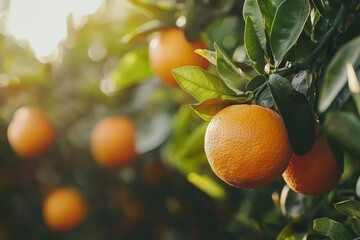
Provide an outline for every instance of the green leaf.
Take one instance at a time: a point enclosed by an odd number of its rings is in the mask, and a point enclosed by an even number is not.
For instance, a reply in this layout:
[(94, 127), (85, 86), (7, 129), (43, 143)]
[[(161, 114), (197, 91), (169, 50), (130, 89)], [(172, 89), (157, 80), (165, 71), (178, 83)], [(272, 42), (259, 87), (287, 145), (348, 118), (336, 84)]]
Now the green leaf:
[(169, 23), (162, 21), (154, 20), (145, 23), (134, 29), (127, 34), (120, 38), (120, 44), (130, 44), (145, 38), (150, 34), (156, 31), (164, 28), (169, 27), (175, 26), (175, 24)]
[(142, 48), (135, 51), (130, 52), (124, 55), (120, 60), (116, 68), (112, 71), (110, 75), (113, 82), (110, 84), (114, 83), (115, 89), (111, 90), (120, 90), (143, 81), (147, 78), (151, 77), (153, 74), (150, 66), (148, 62), (148, 54), (146, 48)]
[(227, 55), (217, 44), (215, 44), (216, 54), (217, 71), (219, 75), (226, 85), (237, 94), (243, 94), (246, 90), (246, 85), (250, 79), (245, 79), (246, 75), (241, 73), (240, 71)]
[(207, 175), (201, 175), (194, 172), (187, 174), (187, 177), (188, 181), (207, 194), (212, 197), (218, 199), (224, 199), (226, 196), (225, 188), (212, 178)]
[(276, 9), (276, 8), (272, 3), (271, 1), (258, 1), (259, 6), (261, 10), (262, 15), (265, 21), (265, 28), (268, 34), (270, 34), (271, 28), (272, 23), (275, 15)]
[(325, 112), (332, 103), (336, 97), (346, 84), (348, 79), (346, 66), (347, 62), (351, 64), (356, 70), (360, 65), (360, 36), (359, 36), (340, 48), (327, 67), (325, 71), (324, 76), (323, 83), (320, 90), (318, 108), (320, 112)]
[(277, 237), (276, 240), (301, 240), (306, 239), (303, 237), (307, 236), (307, 233), (303, 231), (297, 231), (296, 227), (294, 223), (289, 223), (284, 227)]
[(264, 76), (262, 75), (257, 75), (251, 79), (248, 83), (246, 87), (246, 90), (249, 91), (253, 91), (255, 90), (265, 83), (266, 80)]
[(343, 226), (343, 225), (329, 218), (324, 217), (324, 218), (315, 219), (313, 223), (313, 229), (323, 235), (328, 237), (333, 240), (340, 240), (338, 239), (347, 240), (351, 240), (353, 239), (349, 233)]
[(312, 74), (307, 71), (301, 71), (295, 75), (292, 80), (292, 86), (299, 92), (306, 96), (307, 96), (307, 93), (312, 81)]
[(205, 1), (187, 0), (185, 2), (186, 18), (186, 22), (184, 31), (186, 38), (190, 41), (195, 41), (200, 35), (206, 27), (215, 17), (227, 14), (231, 10), (233, 6), (236, 2), (235, 0), (227, 0), (212, 2)]
[(358, 111), (359, 114), (360, 112), (360, 84), (355, 71), (352, 65), (348, 63), (346, 65), (347, 69), (348, 81), (349, 90), (351, 91), (354, 101)]
[(335, 204), (334, 205), (336, 209), (342, 212), (350, 217), (360, 220), (360, 202), (355, 200), (347, 200), (345, 201), (339, 202)]
[(325, 126), (325, 130), (328, 136), (334, 141), (341, 146), (350, 153), (356, 156), (360, 156), (360, 121), (354, 114), (345, 112), (329, 112), (326, 116), (324, 126)]
[(205, 49), (196, 49), (195, 52), (196, 53), (207, 59), (209, 62), (216, 66), (217, 62), (216, 64), (216, 52)]
[(258, 37), (261, 46), (266, 52), (266, 35), (264, 30), (265, 26), (263, 18), (258, 2), (258, 0), (245, 0), (243, 10), (243, 16), (245, 21), (248, 17), (251, 17), (256, 34)]
[(289, 81), (285, 78), (277, 74), (271, 74), (268, 83), (269, 86), (276, 105), (284, 121), (292, 148), (295, 154), (302, 155), (312, 148), (315, 138), (315, 121), (309, 104), (305, 96), (294, 89)]
[(145, 0), (127, 0), (131, 3), (145, 10), (150, 13), (154, 16), (159, 20), (165, 21), (171, 19), (175, 22), (174, 14), (175, 14), (177, 10), (173, 4), (172, 4), (168, 1), (157, 1), (156, 3), (151, 1)]
[(339, 34), (335, 41), (336, 41), (336, 47), (342, 46), (343, 44), (352, 39), (355, 38), (360, 35), (360, 27), (359, 29), (360, 23), (360, 17), (357, 17), (341, 34)]
[(261, 46), (253, 24), (253, 22), (250, 17), (246, 17), (245, 32), (244, 37), (245, 47), (246, 51), (249, 58), (253, 63), (254, 64), (254, 68), (259, 74), (263, 74), (266, 62), (265, 61), (265, 55), (264, 51)]
[(207, 100), (198, 104), (194, 104), (190, 105), (193, 110), (202, 118), (206, 121), (210, 121), (220, 110), (229, 106), (249, 101), (249, 99), (247, 98), (240, 98), (242, 99), (233, 100), (229, 100), (209, 99)]
[(198, 67), (192, 66), (187, 66), (178, 68), (172, 70), (173, 75), (176, 80), (182, 88), (200, 102), (206, 101), (206, 100), (214, 98), (225, 100), (230, 99), (236, 99), (237, 94), (226, 85), (221, 78), (206, 71)]
[(192, 172), (199, 172), (200, 169), (209, 169), (209, 174), (212, 170), (208, 167), (208, 163), (204, 149), (204, 137), (208, 122), (204, 122), (195, 115), (187, 105), (181, 106), (174, 119), (173, 130), (166, 149), (167, 161), (181, 172), (186, 175)]
[(270, 43), (276, 66), (279, 66), (285, 55), (296, 42), (304, 28), (307, 19), (310, 13), (310, 5), (308, 0), (286, 0), (281, 3), (276, 12), (272, 25), (270, 37)]
[(335, 19), (339, 9), (340, 9), (340, 2), (338, 1), (317, 0), (316, 0), (312, 0), (312, 1), (316, 8), (320, 13), (323, 18), (327, 20), (333, 20)]

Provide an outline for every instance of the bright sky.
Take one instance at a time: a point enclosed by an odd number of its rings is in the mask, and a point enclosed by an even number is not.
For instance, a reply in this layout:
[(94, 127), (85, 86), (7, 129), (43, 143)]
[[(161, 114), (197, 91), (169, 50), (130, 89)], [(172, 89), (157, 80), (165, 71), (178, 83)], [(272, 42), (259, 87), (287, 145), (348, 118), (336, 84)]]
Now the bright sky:
[(66, 19), (69, 14), (73, 13), (75, 17), (81, 17), (95, 12), (104, 0), (20, 0), (11, 0), (11, 4), (9, 9), (6, 29), (9, 34), (21, 39), (25, 39), (29, 41), (37, 56), (42, 59), (56, 51), (59, 41), (65, 38), (67, 33), (66, 24)]

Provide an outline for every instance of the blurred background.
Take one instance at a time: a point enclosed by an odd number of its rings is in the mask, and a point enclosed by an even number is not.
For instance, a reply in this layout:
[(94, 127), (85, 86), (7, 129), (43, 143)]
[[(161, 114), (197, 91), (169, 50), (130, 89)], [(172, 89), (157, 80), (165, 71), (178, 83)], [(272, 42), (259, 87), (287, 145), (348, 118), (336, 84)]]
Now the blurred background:
[[(310, 208), (314, 215), (336, 215), (335, 209), (323, 202), (332, 201), (335, 196), (306, 198), (291, 192), (284, 185), (282, 179), (268, 187), (256, 190), (241, 190), (228, 186), (217, 179), (208, 165), (203, 148), (203, 140), (206, 124), (188, 106), (193, 100), (187, 93), (163, 84), (154, 76), (148, 62), (148, 45), (152, 33), (159, 28), (181, 23), (186, 15), (191, 21), (188, 5), (197, 1), (140, 1), (110, 0), (0, 0), (0, 239), (82, 239), (86, 240), (125, 239), (193, 240), (198, 239), (275, 239), (277, 235), (291, 219), (300, 219)], [(107, 168), (99, 165), (91, 156), (89, 139), (93, 126), (104, 117), (116, 114), (124, 115), (132, 119), (136, 128), (136, 143), (139, 155), (132, 164), (121, 168)], [(17, 156), (12, 150), (6, 137), (7, 127), (15, 111), (22, 106), (40, 106), (53, 122), (57, 133), (55, 142), (45, 154), (36, 159), (24, 159)], [(202, 33), (209, 45), (216, 42), (234, 58), (244, 57), (243, 32), (235, 29), (243, 29), (244, 23), (239, 13), (243, 4), (228, 0), (224, 1), (213, 1), (203, 18), (186, 31), (193, 36), (198, 36)], [(68, 185), (79, 190), (87, 204), (88, 214), (84, 222), (73, 231), (55, 231), (48, 228), (44, 221), (42, 210), (45, 197), (54, 189)], [(346, 186), (354, 186), (356, 179), (345, 177), (342, 183), (344, 195), (336, 195), (337, 200), (347, 197)], [(138, 27), (150, 22), (152, 27), (142, 29)], [(344, 174), (351, 175), (351, 164)]]

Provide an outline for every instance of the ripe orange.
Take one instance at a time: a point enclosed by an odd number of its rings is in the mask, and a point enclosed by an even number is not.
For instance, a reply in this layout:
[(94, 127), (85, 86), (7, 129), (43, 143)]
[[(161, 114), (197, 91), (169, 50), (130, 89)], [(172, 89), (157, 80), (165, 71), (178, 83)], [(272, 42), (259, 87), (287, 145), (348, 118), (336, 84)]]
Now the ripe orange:
[(243, 104), (241, 105), (233, 105), (225, 108), (217, 113), (208, 125), (205, 136), (205, 152), (211, 167), (217, 176), (230, 185), (241, 188), (258, 188), (269, 184), (278, 179), (285, 170), (291, 158), (292, 151), (284, 124), (280, 116), (275, 112), (269, 109), (256, 105), (251, 105)]
[(40, 108), (32, 107), (22, 107), (16, 110), (10, 123), (7, 130), (7, 135), (9, 143), (15, 153), (21, 157), (32, 158), (38, 157), (46, 151), (50, 147), (53, 142), (55, 134), (54, 126), (50, 120)]
[(284, 180), (290, 188), (296, 192), (308, 195), (319, 195), (327, 193), (336, 186), (341, 177), (341, 173), (338, 167), (335, 159), (324, 135), (320, 135), (316, 140), (312, 148), (309, 152), (302, 156), (293, 155), (289, 165), (283, 175)]
[(171, 71), (172, 69), (188, 65), (198, 66), (205, 69), (208, 67), (209, 63), (207, 60), (194, 52), (197, 49), (203, 49), (207, 48), (203, 40), (199, 38), (196, 42), (190, 42), (186, 39), (182, 30), (178, 28), (168, 28), (170, 29), (165, 29), (159, 32), (159, 34), (153, 38), (150, 42), (149, 47), (149, 60), (151, 65), (154, 72), (158, 77), (161, 81), (174, 87), (179, 87), (176, 81), (173, 77)]
[(136, 145), (135, 141), (136, 135), (135, 127), (130, 119), (124, 116), (110, 116), (103, 119), (97, 123), (92, 131), (91, 136), (91, 149), (93, 156), (97, 162), (104, 166), (115, 167), (119, 167), (127, 164), (131, 162), (137, 155), (136, 150)]
[(54, 230), (64, 231), (71, 230), (75, 228), (81, 224), (84, 220), (87, 213), (87, 209), (86, 204), (83, 198), (78, 191), (73, 188), (69, 187), (65, 187), (63, 188), (59, 188), (50, 193), (46, 198), (43, 205), (43, 214), (46, 225), (50, 228)]

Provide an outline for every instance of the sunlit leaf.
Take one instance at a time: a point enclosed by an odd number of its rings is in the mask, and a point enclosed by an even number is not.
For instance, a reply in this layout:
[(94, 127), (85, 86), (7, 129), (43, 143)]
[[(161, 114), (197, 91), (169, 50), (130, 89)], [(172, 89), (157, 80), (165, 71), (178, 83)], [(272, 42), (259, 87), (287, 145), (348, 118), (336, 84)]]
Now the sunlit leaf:
[(214, 98), (225, 100), (228, 99), (236, 99), (236, 93), (229, 88), (227, 86), (218, 76), (212, 74), (207, 72), (199, 67), (191, 66), (177, 68), (172, 70), (173, 75), (176, 80), (182, 88), (200, 102), (206, 101), (206, 100)]
[(295, 75), (292, 80), (292, 86), (299, 92), (306, 96), (307, 96), (307, 93), (312, 81), (312, 76), (309, 72), (305, 71), (301, 71)]
[(292, 148), (295, 154), (299, 155), (303, 155), (312, 147), (315, 140), (315, 121), (309, 104), (305, 96), (294, 89), (291, 84), (287, 79), (276, 74), (271, 74), (268, 83), (277, 107), (284, 121)]
[(115, 89), (113, 90), (118, 90), (123, 89), (139, 82), (143, 81), (147, 78), (151, 77), (153, 74), (150, 66), (148, 60), (148, 54), (146, 48), (142, 48), (135, 51), (129, 52), (123, 56), (115, 69), (111, 73), (111, 78), (115, 85)]
[(144, 24), (137, 27), (127, 34), (120, 38), (120, 44), (130, 44), (145, 38), (150, 34), (158, 30), (168, 27), (174, 27), (175, 25), (174, 23), (155, 20), (154, 20), (144, 23)]
[(270, 37), (270, 43), (276, 66), (280, 64), (282, 60), (285, 55), (296, 42), (302, 32), (307, 19), (310, 13), (310, 5), (308, 0), (286, 0), (281, 3), (276, 12), (272, 25)]
[(243, 16), (245, 21), (249, 16), (253, 22), (254, 31), (255, 31), (258, 37), (260, 44), (264, 51), (265, 49), (266, 51), (266, 42), (265, 25), (264, 23), (262, 14), (258, 3), (258, 0), (245, 0), (243, 10)]
[(216, 52), (205, 49), (196, 49), (195, 52), (205, 58), (214, 65), (218, 64), (216, 62)]
[(328, 136), (334, 141), (341, 146), (350, 153), (356, 156), (360, 156), (360, 121), (354, 114), (346, 112), (329, 112), (326, 116), (324, 126), (325, 126), (325, 130)]
[(320, 112), (324, 112), (332, 103), (336, 97), (343, 88), (347, 82), (347, 70), (346, 65), (348, 61), (356, 70), (360, 65), (360, 47), (360, 36), (348, 42), (348, 43), (341, 48), (340, 48), (327, 67), (324, 74), (324, 78), (323, 83), (320, 90), (318, 108)]
[(328, 237), (333, 240), (340, 240), (338, 239), (347, 240), (351, 240), (353, 239), (349, 233), (344, 227), (343, 225), (329, 218), (324, 217), (324, 218), (315, 219), (313, 223), (313, 229), (323, 235)]
[(264, 73), (265, 61), (265, 53), (262, 47), (261, 46), (252, 21), (250, 17), (246, 17), (245, 34), (245, 39), (244, 37), (245, 47), (246, 51), (249, 58), (253, 63), (254, 64), (254, 68), (259, 74), (263, 74)]
[(357, 219), (360, 220), (360, 202), (355, 200), (347, 200), (345, 201), (336, 203), (335, 205), (334, 203), (335, 208), (347, 215), (349, 216)]
[(306, 212), (306, 199), (305, 195), (300, 194), (293, 191), (286, 185), (285, 184), (281, 192), (280, 199), (280, 208), (283, 215), (291, 218), (292, 219), (297, 220), (304, 216)]
[(219, 75), (226, 85), (232, 90), (238, 94), (243, 94), (246, 90), (246, 84), (248, 83), (248, 79), (245, 79), (243, 74), (242, 76), (240, 71), (236, 66), (222, 49), (216, 44), (215, 43), (216, 54), (217, 70)]
[(360, 84), (353, 67), (351, 64), (347, 63), (346, 65), (347, 69), (348, 81), (348, 85), (354, 99), (356, 106), (358, 110), (358, 113), (360, 113)]
[(226, 193), (224, 188), (217, 182), (212, 178), (207, 175), (201, 175), (194, 172), (187, 174), (187, 177), (188, 181), (210, 196), (214, 198), (220, 199), (224, 199), (226, 197)]

